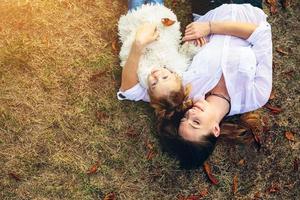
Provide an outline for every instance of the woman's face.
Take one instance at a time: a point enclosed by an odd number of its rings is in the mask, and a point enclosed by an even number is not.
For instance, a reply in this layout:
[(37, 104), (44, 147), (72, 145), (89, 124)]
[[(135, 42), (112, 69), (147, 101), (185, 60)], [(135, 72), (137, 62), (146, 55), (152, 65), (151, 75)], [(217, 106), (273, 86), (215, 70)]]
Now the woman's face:
[(218, 124), (215, 119), (214, 109), (211, 106), (206, 100), (198, 100), (193, 106), (193, 107), (186, 112), (180, 123), (179, 130), (179, 135), (184, 139), (188, 141), (195, 142), (201, 142), (201, 138), (206, 135), (212, 134), (214, 129)]
[(176, 74), (172, 72), (165, 68), (154, 68), (151, 72), (151, 73), (148, 77), (148, 83), (149, 89), (156, 97), (160, 97), (168, 95), (171, 91), (176, 91), (180, 90), (181, 85), (181, 81), (180, 80), (176, 75)]

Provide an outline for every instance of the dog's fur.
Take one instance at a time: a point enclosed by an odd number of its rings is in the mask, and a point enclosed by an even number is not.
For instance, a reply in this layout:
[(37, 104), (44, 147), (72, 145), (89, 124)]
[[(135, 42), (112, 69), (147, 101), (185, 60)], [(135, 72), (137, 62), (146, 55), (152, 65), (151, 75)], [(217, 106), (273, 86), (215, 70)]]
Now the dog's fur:
[[(165, 67), (181, 76), (183, 72), (187, 69), (193, 56), (198, 52), (200, 48), (196, 47), (192, 44), (185, 43), (184, 45), (180, 46), (181, 40), (180, 24), (177, 20), (177, 17), (171, 10), (160, 4), (146, 4), (135, 10), (130, 11), (125, 15), (121, 16), (118, 24), (119, 36), (122, 43), (120, 54), (121, 65), (123, 68), (128, 58), (131, 47), (134, 41), (137, 28), (144, 23), (148, 22), (157, 24), (157, 29), (159, 32), (159, 38), (154, 42), (148, 45), (144, 50), (139, 62), (139, 66), (137, 72), (140, 84), (145, 88), (148, 89), (147, 79), (153, 67)], [(165, 26), (161, 23), (162, 18), (167, 18), (176, 22), (170, 26)]]

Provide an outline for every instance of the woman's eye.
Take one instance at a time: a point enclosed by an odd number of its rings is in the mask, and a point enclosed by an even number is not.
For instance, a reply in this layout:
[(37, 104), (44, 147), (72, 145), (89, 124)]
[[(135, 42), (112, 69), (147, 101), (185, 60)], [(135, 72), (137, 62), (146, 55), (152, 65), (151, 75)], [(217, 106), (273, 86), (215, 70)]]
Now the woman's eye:
[(169, 76), (164, 76), (163, 79), (167, 79), (168, 77)]
[(198, 121), (194, 121), (195, 124), (200, 125), (200, 122)]
[(152, 86), (155, 86), (156, 84), (156, 82), (154, 82), (153, 81)]

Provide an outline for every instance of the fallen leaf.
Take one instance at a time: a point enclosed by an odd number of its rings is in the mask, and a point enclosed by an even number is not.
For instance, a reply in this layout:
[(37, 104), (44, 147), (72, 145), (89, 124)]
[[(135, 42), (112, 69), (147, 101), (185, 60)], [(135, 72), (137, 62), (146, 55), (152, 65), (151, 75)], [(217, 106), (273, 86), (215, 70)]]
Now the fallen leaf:
[(283, 74), (289, 78), (292, 78), (294, 76), (295, 72), (294, 70), (288, 70), (281, 73)]
[(297, 158), (295, 158), (293, 164), (293, 168), (295, 172), (297, 172), (299, 168), (299, 162)]
[(270, 95), (269, 100), (271, 100), (275, 99), (276, 95), (275, 97), (275, 92), (276, 91), (272, 90)]
[(238, 163), (238, 165), (243, 166), (245, 163), (246, 162), (245, 159), (241, 159)]
[(233, 179), (233, 194), (237, 194), (236, 193), (238, 189), (238, 177), (236, 174)]
[(20, 181), (22, 179), (18, 176), (20, 175), (15, 174), (17, 173), (11, 172), (7, 174), (12, 178), (17, 181)]
[(177, 196), (177, 199), (180, 200), (200, 200), (201, 198), (201, 196), (199, 195), (189, 195), (185, 197), (184, 196), (180, 194), (180, 195)]
[(256, 192), (254, 195), (254, 199), (256, 200), (261, 199), (261, 195), (260, 192)]
[(90, 79), (92, 82), (96, 82), (100, 80), (102, 80), (100, 79), (104, 77), (102, 76), (105, 76), (107, 72), (108, 71), (103, 70), (105, 71), (101, 71), (97, 73), (92, 75)]
[(268, 103), (263, 106), (271, 111), (271, 113), (276, 114), (278, 114), (282, 112), (283, 111), (282, 108), (273, 106)]
[(109, 116), (105, 113), (101, 111), (96, 111), (95, 115), (97, 120), (100, 122), (109, 118)]
[(208, 188), (206, 188), (199, 193), (199, 194), (201, 198), (202, 198), (208, 195)]
[(155, 152), (151, 150), (149, 151), (148, 152), (146, 158), (148, 160), (152, 160), (154, 158), (155, 154)]
[(117, 48), (118, 44), (118, 40), (117, 39), (113, 41), (111, 47), (112, 45), (112, 49), (115, 51), (118, 51), (118, 46)]
[(133, 138), (134, 137), (138, 136), (137, 131), (136, 133), (135, 129), (130, 126), (127, 130), (125, 134), (129, 137)]
[(288, 131), (286, 131), (285, 133), (285, 137), (289, 140), (292, 141), (296, 140), (294, 138), (294, 134), (292, 132)]
[(206, 161), (203, 166), (204, 167), (204, 171), (205, 171), (209, 179), (213, 185), (216, 185), (220, 182), (212, 175), (210, 166)]
[(112, 192), (107, 194), (106, 194), (104, 198), (102, 199), (105, 200), (115, 200), (116, 198), (115, 194)]
[(277, 46), (276, 51), (284, 55), (288, 55), (288, 52), (284, 50), (282, 49), (284, 48), (278, 47)]
[(271, 129), (270, 126), (270, 122), (268, 117), (267, 116), (263, 116), (262, 118), (263, 126), (263, 132), (267, 132)]
[(270, 10), (271, 14), (276, 14), (278, 10), (277, 9), (277, 0), (266, 0), (266, 1), (270, 6)]
[(162, 18), (161, 21), (163, 25), (167, 27), (168, 26), (170, 26), (174, 24), (175, 22), (175, 21), (168, 18)]
[(97, 172), (99, 165), (99, 161), (97, 161), (87, 172), (88, 175), (93, 174), (95, 174)]
[(280, 191), (280, 186), (279, 188), (278, 184), (272, 184), (267, 190), (268, 193), (275, 193), (279, 191)]

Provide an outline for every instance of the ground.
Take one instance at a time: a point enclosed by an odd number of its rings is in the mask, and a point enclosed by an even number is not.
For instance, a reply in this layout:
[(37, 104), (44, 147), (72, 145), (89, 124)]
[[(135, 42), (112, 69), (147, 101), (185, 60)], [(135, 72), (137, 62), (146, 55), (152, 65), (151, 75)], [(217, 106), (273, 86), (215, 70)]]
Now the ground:
[[(29, 0), (1, 0), (0, 5), (0, 165), (0, 200), (38, 199), (177, 199), (200, 198), (199, 193), (206, 199), (300, 199), (299, 155), (300, 137), (299, 54), (299, 25), (300, 7), (298, 1), (292, 1), (290, 8), (284, 9), (278, 2), (278, 12), (269, 17), (273, 34), (274, 59), (273, 88), (275, 96), (270, 102), (273, 106), (281, 107), (282, 112), (273, 115), (267, 108), (262, 108), (257, 112), (269, 120), (269, 131), (265, 131), (261, 137), (262, 146), (260, 150), (250, 146), (219, 142), (213, 154), (208, 161), (214, 175), (219, 181), (219, 185), (212, 185), (203, 169), (186, 171), (178, 168), (176, 160), (162, 153), (158, 143), (155, 128), (156, 123), (153, 111), (146, 103), (118, 101), (116, 95), (120, 82), (121, 71), (118, 58), (117, 28), (116, 24), (121, 14), (125, 14), (127, 1), (123, 0), (61, 0), (57, 1)], [(190, 20), (191, 9), (187, 0), (175, 1), (167, 0), (166, 5), (174, 9), (182, 24), (182, 30)], [(294, 137), (291, 141), (286, 138), (286, 132), (291, 132)], [(233, 193), (233, 184), (237, 187), (237, 191)], [(269, 10), (265, 5), (264, 10), (269, 14)]]

